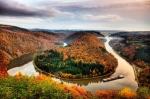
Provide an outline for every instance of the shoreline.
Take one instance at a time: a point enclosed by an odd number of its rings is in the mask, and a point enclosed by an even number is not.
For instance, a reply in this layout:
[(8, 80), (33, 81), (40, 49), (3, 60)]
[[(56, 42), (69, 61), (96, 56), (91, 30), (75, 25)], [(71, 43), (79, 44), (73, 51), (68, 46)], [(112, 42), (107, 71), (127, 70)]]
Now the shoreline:
[(37, 67), (34, 61), (34, 58), (33, 60), (33, 64), (37, 72), (38, 71), (40, 73), (42, 73), (48, 76), (49, 76), (62, 80), (68, 80), (75, 81), (84, 80), (88, 80), (99, 79), (97, 78), (101, 79), (99, 78), (104, 78), (112, 75), (115, 71), (115, 70), (111, 72), (104, 75), (92, 77), (83, 77), (82, 79), (82, 77), (78, 79), (79, 78), (63, 78), (55, 75), (51, 73), (46, 72)]

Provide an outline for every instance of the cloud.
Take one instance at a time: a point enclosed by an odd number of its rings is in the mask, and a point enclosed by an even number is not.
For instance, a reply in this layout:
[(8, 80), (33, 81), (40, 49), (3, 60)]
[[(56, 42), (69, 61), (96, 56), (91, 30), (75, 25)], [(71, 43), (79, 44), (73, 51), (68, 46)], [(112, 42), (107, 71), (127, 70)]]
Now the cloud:
[(117, 29), (122, 27), (131, 28), (136, 28), (138, 25), (144, 28), (149, 28), (150, 18), (149, 20), (150, 12), (149, 14), (150, 8), (150, 0), (0, 0), (0, 23), (4, 23), (13, 24), (21, 26), (34, 27), (34, 26), (47, 28), (51, 27), (52, 28), (83, 28), (94, 28), (98, 29), (102, 27), (103, 28), (117, 28)]
[(62, 10), (76, 12), (78, 11), (79, 12), (83, 11), (86, 12), (92, 11), (90, 12), (97, 11), (112, 10), (119, 10), (117, 9), (122, 10), (122, 9), (124, 10), (129, 8), (132, 9), (132, 8), (137, 9), (139, 7), (141, 8), (150, 7), (148, 4), (149, 4), (147, 0), (123, 0), (125, 1), (121, 0), (110, 0), (112, 1), (108, 0), (86, 0), (86, 2), (80, 2), (82, 1), (74, 2), (63, 3), (61, 2), (62, 3), (58, 2), (53, 3), (51, 2), (46, 2), (45, 1), (44, 6), (52, 6), (58, 8)]
[(53, 16), (54, 13), (51, 11), (47, 11), (43, 9), (40, 9), (29, 7), (19, 3), (12, 0), (13, 1), (9, 0), (0, 0), (0, 16), (21, 16), (25, 17), (38, 16)]
[(94, 21), (108, 21), (109, 23), (109, 21), (113, 22), (114, 21), (119, 21), (123, 19), (119, 16), (117, 15), (97, 15), (87, 14), (89, 15), (84, 15), (81, 17), (85, 20)]
[[(52, 8), (52, 12), (54, 13), (54, 17), (63, 17), (74, 18), (76, 15), (73, 13), (65, 11), (62, 11), (55, 8)], [(48, 9), (47, 7), (46, 9)]]

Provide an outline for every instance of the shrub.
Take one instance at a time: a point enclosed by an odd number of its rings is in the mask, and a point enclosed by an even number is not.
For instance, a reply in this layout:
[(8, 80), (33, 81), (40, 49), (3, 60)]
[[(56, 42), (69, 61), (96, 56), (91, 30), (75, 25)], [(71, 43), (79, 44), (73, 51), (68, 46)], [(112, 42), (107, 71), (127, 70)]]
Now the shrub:
[(150, 88), (150, 78), (149, 80), (150, 76), (150, 68), (145, 68), (139, 73), (139, 77), (137, 78), (139, 78), (139, 82), (140, 86), (146, 86)]
[(129, 88), (123, 88), (123, 89), (118, 92), (120, 93), (118, 93), (120, 98), (133, 99), (135, 99), (136, 95), (136, 92), (135, 92)]
[(141, 99), (150, 97), (150, 89), (147, 87), (140, 87), (139, 89), (138, 87), (137, 93)]
[(117, 92), (114, 90), (100, 90), (96, 91), (96, 94), (95, 94), (98, 99), (115, 99), (113, 98), (117, 97)]
[(45, 78), (40, 77), (34, 78), (36, 77), (30, 77), (20, 76), (21, 75), (14, 77), (0, 78), (0, 99), (38, 99), (40, 98), (45, 99), (49, 98), (58, 99), (60, 97), (62, 97), (62, 99), (66, 99), (70, 98), (70, 94), (68, 93), (64, 93), (64, 91), (60, 88), (56, 86), (58, 85), (49, 79), (45, 77)]

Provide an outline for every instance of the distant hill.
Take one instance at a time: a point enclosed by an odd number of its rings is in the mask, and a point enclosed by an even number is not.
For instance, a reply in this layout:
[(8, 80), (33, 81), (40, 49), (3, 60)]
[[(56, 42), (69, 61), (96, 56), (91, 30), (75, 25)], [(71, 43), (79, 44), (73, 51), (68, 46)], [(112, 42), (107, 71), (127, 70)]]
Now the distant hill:
[(121, 37), (134, 36), (132, 37), (136, 36), (140, 36), (138, 35), (142, 36), (141, 35), (145, 36), (150, 34), (150, 31), (136, 31), (134, 32), (117, 32), (110, 35), (111, 36)]
[(80, 38), (82, 36), (88, 34), (86, 35), (91, 34), (92, 34), (96, 36), (97, 36), (101, 37), (99, 36), (103, 37), (105, 36), (100, 33), (101, 32), (93, 31), (77, 31), (79, 32), (75, 32), (68, 36), (65, 40), (65, 42), (70, 43), (78, 38)]
[(0, 29), (3, 30), (11, 31), (15, 32), (19, 32), (24, 31), (29, 32), (29, 30), (27, 29), (21, 28), (16, 26), (6, 25), (0, 24)]

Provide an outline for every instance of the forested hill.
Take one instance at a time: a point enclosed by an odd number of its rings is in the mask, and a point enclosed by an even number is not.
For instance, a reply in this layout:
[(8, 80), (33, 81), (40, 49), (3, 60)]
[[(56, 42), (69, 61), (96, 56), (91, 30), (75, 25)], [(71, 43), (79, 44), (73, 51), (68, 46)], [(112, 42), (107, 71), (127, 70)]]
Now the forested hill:
[(65, 42), (70, 43), (75, 40), (84, 35), (89, 34), (91, 34), (101, 37), (99, 36), (103, 37), (105, 36), (100, 33), (101, 32), (95, 31), (77, 31), (79, 32), (75, 32), (68, 36), (65, 40)]
[(66, 47), (64, 48), (62, 48), (58, 49), (64, 53), (64, 57), (66, 60), (69, 56), (70, 59), (70, 57), (76, 60), (77, 61), (81, 61), (87, 63), (96, 63), (104, 65), (105, 69), (105, 72), (109, 71), (113, 71), (114, 69), (117, 65), (117, 60), (110, 54), (106, 51), (104, 44), (100, 39), (99, 40), (95, 34), (87, 33), (85, 33), (84, 35), (84, 33), (81, 35)]
[(53, 41), (57, 41), (63, 38), (63, 37), (57, 35), (52, 33), (37, 32), (33, 32), (29, 30), (21, 28), (15, 26), (5, 25), (0, 25), (0, 73), (5, 75), (7, 72), (8, 65), (10, 62), (10, 61), (20, 57), (23, 55), (33, 53), (40, 50), (44, 50), (51, 49), (55, 47), (55, 42)]

